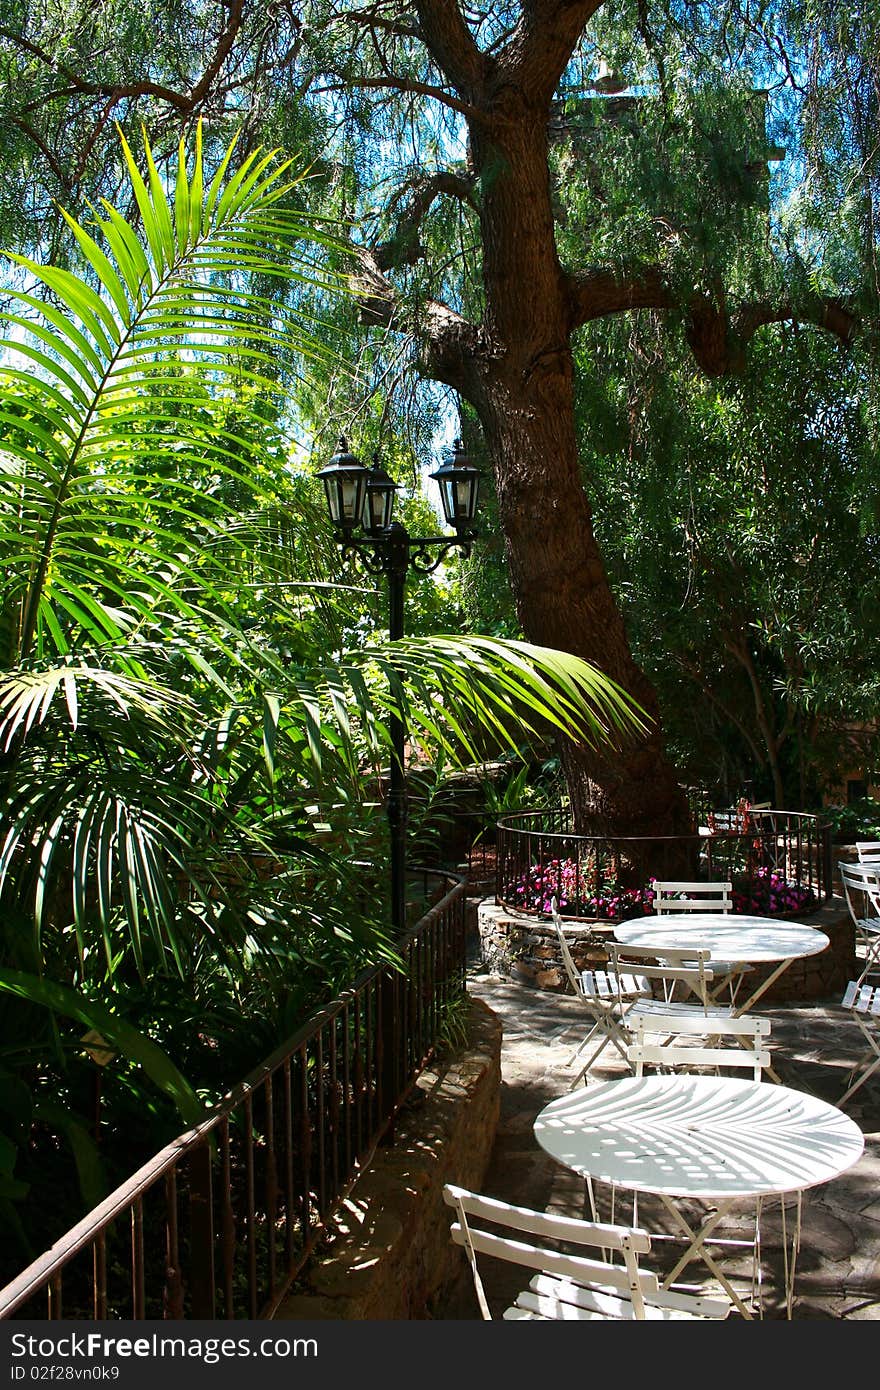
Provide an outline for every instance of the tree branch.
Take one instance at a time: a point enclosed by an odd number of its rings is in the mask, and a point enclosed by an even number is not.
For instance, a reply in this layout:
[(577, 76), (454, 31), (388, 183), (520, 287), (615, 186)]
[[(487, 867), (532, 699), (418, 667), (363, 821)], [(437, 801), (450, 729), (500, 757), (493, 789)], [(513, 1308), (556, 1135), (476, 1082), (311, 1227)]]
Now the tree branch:
[(453, 87), (473, 101), (479, 102), (482, 96), (487, 76), (493, 64), (479, 49), (463, 17), (456, 0), (414, 0), (414, 8), (418, 18), (422, 37), (432, 57)]
[(552, 96), (586, 25), (605, 0), (533, 0), (532, 4), (524, 8), (524, 15), (504, 49), (498, 56), (499, 67), (514, 80), (533, 101), (548, 102)]
[(835, 335), (846, 346), (854, 340), (858, 321), (841, 303), (832, 300), (776, 305), (760, 302), (740, 304), (731, 315), (721, 296), (719, 301), (706, 295), (694, 295), (688, 304), (678, 303), (659, 268), (646, 266), (627, 274), (605, 269), (594, 269), (566, 276), (572, 330), (589, 321), (636, 309), (647, 308), (665, 310), (680, 308), (687, 316), (686, 337), (699, 366), (710, 377), (740, 374), (745, 368), (745, 348), (758, 329), (770, 323), (797, 322), (814, 324)]
[(629, 310), (645, 308), (666, 309), (674, 306), (673, 297), (659, 269), (655, 267), (643, 267), (628, 274), (620, 274), (612, 270), (593, 268), (566, 276), (566, 285), (570, 309), (570, 328), (574, 330), (586, 322)]
[(436, 199), (442, 195), (453, 197), (477, 210), (474, 181), (450, 171), (440, 171), (432, 175), (415, 178), (403, 186), (391, 199), (389, 212), (409, 194), (409, 205), (402, 211), (392, 236), (374, 248), (373, 256), (382, 271), (398, 266), (413, 264), (421, 258), (423, 250), (419, 240), (419, 232), (422, 222)]
[(341, 23), (360, 26), (364, 28), (380, 30), (394, 37), (408, 38), (424, 42), (424, 36), (417, 26), (406, 24), (404, 17), (390, 18), (380, 15), (374, 9), (342, 13), (337, 16)]
[(483, 351), (483, 330), (440, 302), (431, 300), (419, 306), (418, 312), (402, 304), (395, 288), (385, 275), (373, 251), (365, 247), (352, 247), (356, 266), (349, 278), (350, 285), (359, 304), (362, 321), (371, 326), (380, 326), (412, 335), (420, 343), (420, 353), (427, 373), (471, 398), (473, 394), (477, 358)]
[(39, 150), (62, 187), (69, 193), (72, 185), (67, 173), (60, 164), (51, 150), (34, 127), (16, 115), (8, 115), (7, 119), (26, 136)]
[(48, 68), (64, 77), (71, 85), (71, 93), (107, 97), (113, 104), (127, 98), (151, 95), (172, 105), (184, 115), (190, 115), (206, 97), (223, 66), (241, 29), (246, 0), (231, 0), (228, 6), (228, 17), (213, 54), (201, 76), (187, 94), (148, 79), (124, 83), (98, 83), (89, 81), (74, 69), (60, 62), (50, 53), (26, 37), (6, 27), (0, 27), (0, 36), (34, 57)]
[(770, 323), (793, 322), (810, 323), (829, 331), (848, 346), (853, 340), (859, 327), (856, 318), (837, 300), (816, 300), (799, 306), (787, 305), (774, 306), (764, 303), (758, 303), (742, 306), (735, 314), (733, 320), (734, 331), (743, 342), (750, 340), (758, 328)]
[(473, 121), (486, 121), (485, 114), (475, 107), (453, 96), (440, 87), (411, 79), (395, 78), (389, 75), (382, 77), (366, 77), (348, 76), (336, 83), (330, 83), (313, 89), (316, 94), (331, 93), (349, 90), (353, 88), (366, 89), (384, 89), (398, 92), (428, 96)]
[(206, 66), (200, 79), (191, 90), (189, 95), (190, 109), (195, 109), (210, 91), (212, 85), (223, 66), (241, 29), (245, 4), (245, 0), (232, 0), (228, 7), (228, 16), (225, 28), (220, 35), (213, 55)]

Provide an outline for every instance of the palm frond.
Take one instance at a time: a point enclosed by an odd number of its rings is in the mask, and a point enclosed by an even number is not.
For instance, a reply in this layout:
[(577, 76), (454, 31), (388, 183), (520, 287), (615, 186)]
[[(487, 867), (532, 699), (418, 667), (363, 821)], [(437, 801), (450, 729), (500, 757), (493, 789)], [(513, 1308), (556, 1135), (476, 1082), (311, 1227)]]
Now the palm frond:
[(572, 655), (529, 643), (478, 636), (444, 635), (421, 639), (405, 639), (349, 654), (335, 664), (325, 660), (318, 676), (300, 681), (284, 708), (319, 767), (326, 748), (328, 725), (336, 742), (351, 743), (353, 714), (357, 722), (357, 737), (374, 753), (388, 742), (387, 716), (392, 712), (401, 715), (413, 736), (421, 736), (455, 762), (480, 760), (474, 740), (477, 729), (494, 733), (500, 746), (517, 748), (528, 734), (553, 732), (592, 744), (614, 745), (645, 730), (648, 717), (626, 692), (590, 663)]
[[(222, 571), (201, 543), (226, 517), (229, 502), (208, 484), (219, 475), (260, 496), (263, 484), (250, 463), (246, 433), (226, 430), (212, 405), (234, 397), (241, 422), (250, 416), (265, 431), (260, 398), (279, 399), (279, 364), (327, 356), (321, 335), (282, 298), (253, 292), (250, 272), (276, 277), (286, 287), (301, 279), (342, 288), (303, 253), (329, 239), (321, 227), (281, 205), (300, 177), (277, 151), (253, 151), (231, 171), (232, 146), (206, 193), (199, 132), (190, 169), (181, 143), (175, 187), (166, 191), (145, 140), (145, 175), (121, 135), (124, 160), (140, 218), (139, 227), (107, 204), (92, 212), (91, 227), (64, 213), (92, 273), (90, 280), (9, 252), (8, 259), (44, 287), (51, 301), (44, 305), (33, 293), (10, 293), (16, 304), (0, 347), (8, 360), (0, 372), (6, 398), (0, 420), (0, 554), (4, 555), (19, 656), (64, 651), (70, 625), (82, 624), (90, 639), (113, 636), (119, 626), (109, 608), (123, 608), (137, 574), (135, 612), (143, 620), (152, 605), (181, 613), (227, 643), (234, 626), (223, 598)], [(191, 474), (177, 491), (155, 466), (166, 459)]]

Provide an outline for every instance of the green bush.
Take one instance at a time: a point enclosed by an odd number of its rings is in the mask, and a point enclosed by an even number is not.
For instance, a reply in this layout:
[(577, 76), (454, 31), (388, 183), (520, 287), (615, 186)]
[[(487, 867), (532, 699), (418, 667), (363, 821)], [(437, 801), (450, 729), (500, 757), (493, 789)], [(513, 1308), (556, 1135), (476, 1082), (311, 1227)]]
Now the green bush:
[(880, 839), (880, 801), (869, 797), (865, 797), (844, 806), (823, 808), (819, 813), (823, 818), (830, 822), (838, 839)]

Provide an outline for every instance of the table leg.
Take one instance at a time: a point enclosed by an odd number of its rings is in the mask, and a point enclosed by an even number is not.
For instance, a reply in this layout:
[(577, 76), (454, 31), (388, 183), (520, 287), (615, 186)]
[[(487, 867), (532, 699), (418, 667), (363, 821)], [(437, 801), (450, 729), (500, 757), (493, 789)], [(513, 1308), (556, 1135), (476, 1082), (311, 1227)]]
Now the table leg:
[(791, 964), (793, 958), (787, 958), (778, 964), (763, 983), (756, 988), (743, 1004), (734, 1007), (734, 1014), (738, 1017), (750, 1010), (755, 1003), (776, 980)]
[(786, 1304), (787, 1319), (792, 1320), (794, 1287), (796, 1264), (800, 1246), (802, 1219), (802, 1194), (799, 1190), (796, 1197), (795, 1227), (792, 1237), (790, 1259), (788, 1252), (786, 1207), (784, 1194), (780, 1199)]
[[(721, 1202), (714, 1213), (710, 1214), (697, 1232), (693, 1230), (672, 1201), (664, 1195), (660, 1194), (662, 1202), (690, 1239), (690, 1244), (671, 1272), (663, 1279), (661, 1286), (666, 1291), (687, 1265), (699, 1257), (718, 1281), (733, 1303), (746, 1319), (753, 1320), (753, 1312), (738, 1294), (713, 1258), (705, 1248), (705, 1242), (719, 1223), (730, 1211), (734, 1205), (733, 1201)], [(757, 1258), (753, 1241), (753, 1259)], [(753, 1288), (755, 1275), (753, 1270)]]

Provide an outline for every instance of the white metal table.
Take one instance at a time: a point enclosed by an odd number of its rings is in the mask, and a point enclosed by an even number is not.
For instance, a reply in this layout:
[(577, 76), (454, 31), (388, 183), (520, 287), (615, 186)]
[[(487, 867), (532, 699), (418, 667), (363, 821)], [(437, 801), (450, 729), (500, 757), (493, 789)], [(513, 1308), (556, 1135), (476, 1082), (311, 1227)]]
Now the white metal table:
[(647, 916), (626, 921), (614, 927), (614, 937), (623, 945), (677, 949), (708, 949), (710, 953), (709, 968), (715, 960), (726, 963), (727, 973), (724, 982), (750, 966), (776, 963), (776, 967), (752, 992), (744, 1002), (735, 1005), (734, 1014), (740, 1015), (748, 1011), (794, 960), (818, 954), (830, 945), (828, 936), (816, 928), (775, 918), (738, 914), (702, 913), (689, 912)]
[[(813, 1096), (785, 1087), (736, 1078), (679, 1073), (625, 1078), (559, 1097), (541, 1111), (533, 1128), (539, 1143), (554, 1159), (586, 1178), (592, 1195), (592, 1180), (659, 1196), (688, 1242), (685, 1252), (662, 1283), (667, 1289), (690, 1261), (701, 1258), (746, 1318), (753, 1316), (704, 1244), (735, 1204), (752, 1198), (760, 1204), (769, 1195), (782, 1197), (785, 1295), (787, 1314), (791, 1317), (796, 1260), (800, 1244), (802, 1190), (830, 1181), (856, 1163), (864, 1150), (864, 1137), (856, 1124), (839, 1109)], [(675, 1201), (692, 1197), (713, 1206), (696, 1231), (685, 1218)], [(796, 1204), (790, 1251), (787, 1237), (784, 1196), (795, 1195)], [(752, 1252), (756, 1270), (759, 1257), (757, 1245)]]

